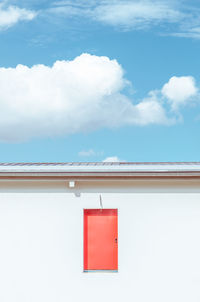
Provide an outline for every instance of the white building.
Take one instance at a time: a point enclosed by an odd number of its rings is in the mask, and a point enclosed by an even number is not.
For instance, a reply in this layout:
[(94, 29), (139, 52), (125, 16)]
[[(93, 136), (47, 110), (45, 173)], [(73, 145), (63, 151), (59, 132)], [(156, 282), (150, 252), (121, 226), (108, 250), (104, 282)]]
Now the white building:
[[(76, 302), (80, 301), (97, 302), (103, 301), (166, 302), (200, 302), (200, 163), (74, 163), (48, 164), (0, 164), (0, 302)], [(104, 234), (107, 241), (101, 246)], [(111, 222), (107, 223), (106, 214)], [(108, 229), (114, 225), (114, 231)], [(113, 245), (109, 247), (110, 238)], [(93, 212), (89, 209), (100, 209)], [(105, 209), (113, 210), (107, 213)]]

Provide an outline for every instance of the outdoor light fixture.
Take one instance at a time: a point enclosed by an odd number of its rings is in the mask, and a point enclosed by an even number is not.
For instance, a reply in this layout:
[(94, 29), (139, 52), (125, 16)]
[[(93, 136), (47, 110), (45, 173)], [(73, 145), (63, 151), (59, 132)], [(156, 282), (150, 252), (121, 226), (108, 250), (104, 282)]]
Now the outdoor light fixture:
[(74, 188), (75, 186), (75, 181), (69, 181), (69, 188)]

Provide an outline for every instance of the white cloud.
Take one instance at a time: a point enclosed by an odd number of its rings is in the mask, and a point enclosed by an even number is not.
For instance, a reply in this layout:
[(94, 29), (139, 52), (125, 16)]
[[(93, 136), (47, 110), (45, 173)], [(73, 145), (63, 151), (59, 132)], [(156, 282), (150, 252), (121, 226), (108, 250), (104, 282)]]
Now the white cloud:
[(92, 131), (99, 128), (112, 127), (116, 127), (127, 125), (169, 124), (170, 120), (166, 117), (164, 109), (156, 98), (149, 97), (141, 102), (135, 105), (123, 93), (123, 88), (127, 85), (128, 81), (124, 78), (123, 70), (116, 60), (111, 60), (107, 57), (100, 57), (87, 54), (83, 54), (71, 61), (56, 61), (52, 67), (41, 65), (37, 65), (30, 68), (23, 65), (19, 65), (15, 68), (0, 68), (0, 140), (3, 141), (25, 140), (34, 137), (51, 136), (71, 134), (79, 132)]
[(160, 1), (152, 1), (110, 1), (96, 7), (93, 13), (93, 18), (99, 21), (115, 26), (121, 26), (127, 28), (141, 28), (160, 23), (161, 22), (178, 22), (182, 17), (182, 13), (174, 8), (171, 4), (166, 2)]
[(178, 77), (174, 76), (164, 85), (161, 91), (164, 96), (170, 100), (173, 109), (177, 109), (179, 105), (184, 104), (189, 101), (190, 101), (193, 96), (197, 95), (198, 90), (195, 83), (195, 79), (194, 78), (190, 76), (186, 76)]
[(172, 33), (171, 35), (176, 37), (191, 38), (196, 39), (200, 39), (200, 26), (194, 28), (192, 27), (190, 27), (182, 31), (176, 33)]
[(0, 5), (0, 30), (9, 28), (10, 27), (14, 25), (20, 21), (27, 21), (31, 20), (36, 16), (36, 12), (15, 6), (9, 5), (11, 6), (5, 6), (2, 2)]
[(200, 30), (199, 7), (192, 2), (171, 0), (106, 0), (102, 1), (92, 0), (85, 1), (77, 0), (72, 1), (68, 0), (63, 1), (54, 2), (48, 12), (61, 16), (65, 16), (69, 18), (74, 18), (79, 17), (79, 23), (81, 18), (87, 18), (87, 20), (92, 20), (103, 24), (112, 26), (124, 30), (145, 30), (149, 28), (156, 27), (159, 29), (159, 34), (181, 37), (200, 39)]
[(90, 150), (83, 150), (78, 153), (79, 156), (86, 157), (95, 156), (97, 153), (92, 149), (88, 149)]
[(166, 115), (165, 109), (156, 97), (149, 96), (149, 97), (145, 99), (138, 104), (137, 103), (136, 108), (138, 113), (137, 118), (137, 122), (139, 125), (158, 124), (172, 124), (176, 121), (173, 119), (169, 119)]
[(172, 1), (154, 0), (139, 0), (141, 1), (133, 0), (117, 0), (119, 1), (111, 0), (106, 0), (101, 2), (97, 1), (88, 1), (85, 3), (79, 0), (72, 1), (59, 1), (53, 4), (55, 5), (49, 10), (57, 14), (63, 14), (69, 17), (75, 16), (77, 15), (83, 17), (89, 18), (98, 22), (109, 25), (114, 26), (120, 27), (124, 29), (141, 29), (149, 27), (163, 23), (178, 23), (184, 18), (185, 14), (178, 8), (174, 5)]
[(117, 156), (111, 156), (113, 157), (108, 157), (103, 160), (103, 162), (124, 162), (124, 160), (120, 160)]
[(88, 149), (90, 150), (83, 150), (78, 153), (79, 156), (82, 157), (91, 157), (102, 156), (104, 152), (102, 151), (96, 151), (92, 149)]
[(90, 150), (83, 150), (78, 153), (79, 156), (86, 157), (94, 156), (96, 154), (94, 150), (92, 149), (88, 149)]

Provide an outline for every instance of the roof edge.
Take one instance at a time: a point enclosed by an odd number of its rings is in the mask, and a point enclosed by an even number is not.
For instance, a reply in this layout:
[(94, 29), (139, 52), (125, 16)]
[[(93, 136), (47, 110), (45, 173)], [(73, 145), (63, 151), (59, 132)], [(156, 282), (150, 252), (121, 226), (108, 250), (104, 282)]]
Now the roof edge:
[(46, 180), (53, 179), (53, 180), (58, 179), (67, 180), (71, 179), (76, 180), (92, 180), (90, 179), (108, 180), (108, 179), (112, 180), (142, 179), (183, 179), (200, 178), (200, 171), (158, 171), (145, 172), (147, 171), (141, 172), (120, 172), (115, 172), (50, 172), (52, 173), (46, 172), (21, 172), (13, 173), (15, 172), (5, 173), (0, 173), (0, 180), (8, 179), (12, 180), (16, 180), (16, 179), (20, 180), (33, 179), (37, 180), (46, 179)]

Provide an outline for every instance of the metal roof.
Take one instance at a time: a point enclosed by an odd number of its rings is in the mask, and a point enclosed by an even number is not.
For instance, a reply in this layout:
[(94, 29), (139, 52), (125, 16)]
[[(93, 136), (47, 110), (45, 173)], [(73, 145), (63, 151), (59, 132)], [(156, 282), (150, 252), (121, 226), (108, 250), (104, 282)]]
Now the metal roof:
[(0, 176), (1, 178), (5, 176), (16, 177), (25, 176), (23, 177), (32, 176), (32, 177), (39, 176), (70, 177), (72, 176), (77, 177), (81, 176), (88, 177), (99, 177), (97, 176), (106, 177), (119, 177), (127, 176), (125, 177), (152, 176), (174, 176), (178, 177), (183, 176), (191, 176), (200, 177), (200, 162), (63, 162), (61, 163), (0, 163)]
[(147, 166), (151, 165), (156, 166), (160, 165), (164, 166), (168, 165), (173, 166), (175, 165), (180, 166), (186, 165), (189, 166), (193, 165), (198, 166), (200, 166), (200, 162), (128, 162), (125, 161), (121, 162), (8, 162), (0, 163), (0, 167), (11, 166), (60, 166), (114, 166), (142, 166), (144, 165)]

